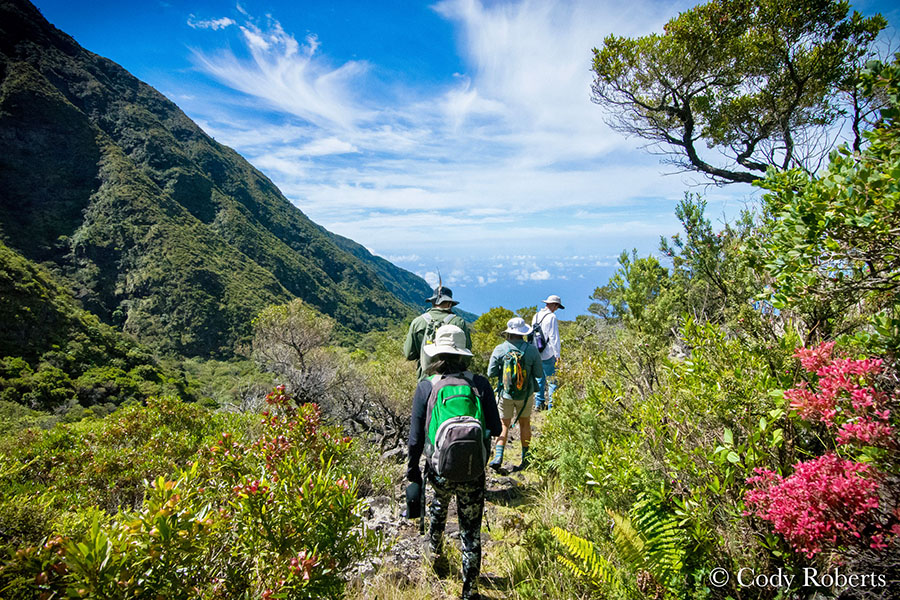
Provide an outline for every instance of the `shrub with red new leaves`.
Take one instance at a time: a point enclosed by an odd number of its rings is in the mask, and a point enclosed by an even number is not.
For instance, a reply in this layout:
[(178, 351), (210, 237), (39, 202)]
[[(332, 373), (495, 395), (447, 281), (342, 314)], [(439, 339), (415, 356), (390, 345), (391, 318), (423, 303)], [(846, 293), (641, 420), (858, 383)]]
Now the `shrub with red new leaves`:
[[(793, 473), (786, 477), (769, 470), (756, 469), (757, 475), (746, 481), (752, 487), (745, 495), (747, 512), (767, 521), (798, 551), (810, 558), (823, 550), (852, 546), (867, 546), (875, 550), (883, 549), (897, 536), (898, 528), (892, 516), (887, 523), (880, 521), (879, 508), (889, 511), (897, 506), (881, 506), (885, 494), (882, 488), (884, 477), (876, 465), (845, 458), (832, 451), (815, 459), (795, 464)], [(804, 368), (815, 376), (813, 381), (786, 391), (784, 395), (803, 420), (824, 424), (835, 436), (833, 441), (842, 452), (881, 452), (883, 456), (891, 456), (888, 451), (896, 448), (895, 429), (890, 423), (889, 394), (878, 388), (878, 379), (885, 369), (881, 359), (859, 360), (836, 356), (832, 342), (813, 348), (800, 348), (794, 354)]]
[(888, 396), (876, 387), (875, 380), (882, 372), (884, 363), (879, 359), (856, 360), (834, 356), (834, 342), (829, 342), (812, 349), (800, 348), (795, 354), (805, 369), (818, 377), (817, 390), (812, 390), (805, 384), (786, 391), (784, 395), (790, 402), (791, 408), (797, 410), (801, 418), (814, 422), (822, 422), (837, 433), (837, 444), (852, 444), (888, 448), (895, 447), (894, 430), (889, 421), (892, 412), (887, 408)]
[[(879, 507), (878, 485), (869, 466), (829, 453), (816, 459), (796, 464), (793, 474), (784, 478), (771, 471), (759, 469), (756, 476), (746, 482), (755, 487), (746, 493), (745, 502), (755, 515), (772, 523), (774, 530), (782, 535), (798, 551), (812, 557), (823, 549), (824, 545), (835, 547), (866, 541), (874, 548), (884, 547), (882, 526), (874, 521), (873, 511)], [(866, 530), (870, 531), (868, 540), (863, 540)]]

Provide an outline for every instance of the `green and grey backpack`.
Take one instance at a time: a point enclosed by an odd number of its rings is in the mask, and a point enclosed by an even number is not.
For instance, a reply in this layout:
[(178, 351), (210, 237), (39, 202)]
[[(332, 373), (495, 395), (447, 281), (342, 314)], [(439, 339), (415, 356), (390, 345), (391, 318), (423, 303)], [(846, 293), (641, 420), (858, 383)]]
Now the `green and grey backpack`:
[(513, 347), (508, 349), (502, 358), (502, 370), (500, 378), (501, 389), (501, 393), (504, 397), (516, 400), (521, 400), (527, 398), (528, 394), (528, 375), (524, 362), (524, 353), (518, 349)]
[(467, 372), (449, 375), (434, 375), (428, 379), (433, 383), (426, 410), (426, 432), (425, 455), (433, 472), (451, 482), (462, 482), (471, 481), (483, 474), (487, 463), (490, 434), (485, 425), (480, 396), (472, 381), (473, 373)]

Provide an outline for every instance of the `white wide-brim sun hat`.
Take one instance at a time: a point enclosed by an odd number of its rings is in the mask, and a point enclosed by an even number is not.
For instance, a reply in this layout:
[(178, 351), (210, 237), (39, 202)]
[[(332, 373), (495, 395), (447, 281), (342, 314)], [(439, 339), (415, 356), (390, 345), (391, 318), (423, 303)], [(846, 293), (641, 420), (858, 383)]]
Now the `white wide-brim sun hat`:
[(551, 295), (541, 302), (548, 304), (553, 303), (558, 304), (560, 309), (566, 308), (562, 304), (560, 296), (556, 295)]
[(456, 325), (448, 324), (442, 326), (436, 331), (434, 343), (425, 345), (423, 350), (427, 356), (432, 357), (441, 354), (451, 354), (465, 356), (473, 356), (472, 352), (466, 349), (466, 335), (464, 331)]
[(532, 327), (531, 327), (525, 323), (524, 319), (518, 317), (514, 317), (507, 322), (507, 328), (502, 332), (511, 334), (524, 336), (529, 335), (532, 331)]

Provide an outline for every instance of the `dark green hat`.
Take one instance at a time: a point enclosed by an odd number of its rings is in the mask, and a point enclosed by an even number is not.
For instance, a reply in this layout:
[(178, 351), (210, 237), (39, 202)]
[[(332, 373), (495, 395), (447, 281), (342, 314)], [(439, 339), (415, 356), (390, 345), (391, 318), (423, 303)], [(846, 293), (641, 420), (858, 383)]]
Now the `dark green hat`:
[(457, 301), (453, 300), (451, 289), (445, 286), (440, 286), (435, 288), (431, 297), (425, 299), (426, 302), (430, 302), (434, 305), (438, 305), (448, 301), (450, 301), (454, 306), (460, 303)]

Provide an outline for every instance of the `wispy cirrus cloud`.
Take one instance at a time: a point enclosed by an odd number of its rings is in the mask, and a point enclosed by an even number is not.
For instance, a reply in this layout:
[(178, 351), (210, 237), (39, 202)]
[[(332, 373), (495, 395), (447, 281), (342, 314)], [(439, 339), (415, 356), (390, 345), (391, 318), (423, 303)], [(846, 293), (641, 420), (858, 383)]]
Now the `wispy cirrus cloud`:
[(199, 68), (226, 86), (267, 102), (271, 107), (302, 119), (326, 131), (335, 128), (346, 129), (369, 117), (371, 113), (354, 100), (352, 89), (354, 80), (366, 72), (368, 66), (365, 61), (349, 61), (335, 67), (324, 57), (318, 54), (319, 42), (314, 34), (307, 35), (302, 43), (285, 31), (277, 20), (268, 17), (259, 24), (247, 14), (247, 20), (238, 26), (250, 58), (242, 58), (229, 49), (210, 54), (200, 50), (193, 50), (195, 62)]
[[(417, 258), (396, 261), (430, 278), (433, 264), (444, 262), (444, 283), (487, 288), (512, 280), (532, 285), (580, 278), (575, 269), (609, 269), (621, 248), (655, 249), (659, 236), (674, 233), (678, 226), (672, 210), (686, 187), (680, 177), (663, 177), (658, 161), (604, 125), (603, 110), (590, 101), (591, 51), (607, 34), (636, 35), (652, 32), (689, 3), (636, 0), (625, 6), (618, 2), (527, 0), (497, 3), (474, 0), (441, 0), (432, 9), (453, 26), (464, 69), (428, 83), (393, 82), (374, 55), (367, 56), (363, 47), (352, 60), (336, 59), (314, 32), (297, 35), (285, 28), (275, 15), (259, 18), (243, 11), (228, 29), (235, 45), (193, 52), (196, 69), (246, 99), (194, 106), (204, 128), (220, 141), (234, 147), (268, 175), (289, 198), (317, 222), (386, 256)], [(525, 254), (536, 248), (542, 255), (538, 260), (466, 274), (466, 266), (451, 269), (447, 257), (479, 257), (504, 251)], [(749, 192), (707, 189), (711, 210), (733, 210)], [(564, 268), (545, 259), (589, 255), (577, 267), (566, 258)], [(452, 243), (436, 241), (435, 228), (452, 232)]]
[(201, 20), (197, 20), (193, 14), (189, 16), (187, 23), (191, 28), (198, 29), (211, 29), (215, 31), (229, 27), (237, 24), (233, 19), (226, 17), (215, 19)]

